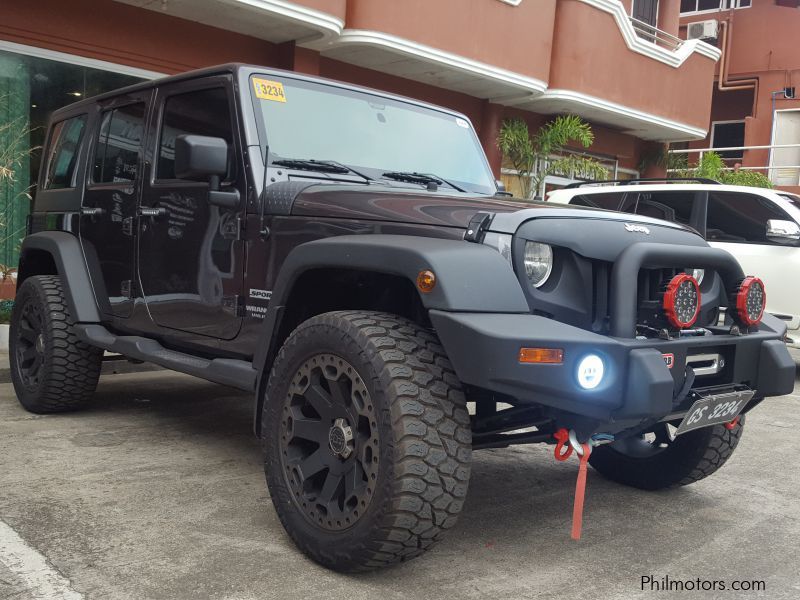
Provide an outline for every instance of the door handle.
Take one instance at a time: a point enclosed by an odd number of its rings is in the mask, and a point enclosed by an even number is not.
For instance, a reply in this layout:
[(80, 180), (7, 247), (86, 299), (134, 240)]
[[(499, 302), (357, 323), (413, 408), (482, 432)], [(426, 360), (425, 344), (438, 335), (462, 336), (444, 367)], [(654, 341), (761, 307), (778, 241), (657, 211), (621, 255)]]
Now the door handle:
[(167, 212), (166, 208), (162, 207), (141, 207), (138, 212), (139, 216), (157, 217), (166, 216)]
[(81, 207), (81, 215), (88, 216), (100, 216), (105, 214), (106, 210), (102, 208), (96, 207)]

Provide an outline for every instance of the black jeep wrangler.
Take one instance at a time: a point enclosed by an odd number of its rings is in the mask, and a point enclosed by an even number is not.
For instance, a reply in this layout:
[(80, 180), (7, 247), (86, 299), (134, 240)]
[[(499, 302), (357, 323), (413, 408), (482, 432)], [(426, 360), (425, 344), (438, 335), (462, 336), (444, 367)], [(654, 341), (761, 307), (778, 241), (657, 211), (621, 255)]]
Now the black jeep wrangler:
[[(47, 137), (41, 175), (21, 255), (10, 345), (13, 380), (19, 400), (30, 412), (45, 413), (78, 409), (92, 400), (105, 350), (255, 393), (254, 426), (263, 443), (267, 482), (275, 509), (293, 541), (314, 560), (337, 570), (354, 570), (382, 566), (422, 554), (454, 524), (466, 497), (472, 450), (558, 441), (561, 454), (573, 448), (606, 477), (641, 488), (657, 489), (694, 482), (714, 472), (728, 459), (742, 434), (744, 414), (768, 397), (792, 392), (796, 368), (783, 343), (785, 324), (764, 313), (765, 289), (726, 252), (711, 248), (695, 231), (673, 223), (595, 209), (512, 202), (499, 191), (470, 122), (461, 114), (392, 95), (262, 67), (229, 65), (148, 82), (77, 103), (54, 113)], [(705, 269), (702, 286), (692, 275), (693, 269)]]

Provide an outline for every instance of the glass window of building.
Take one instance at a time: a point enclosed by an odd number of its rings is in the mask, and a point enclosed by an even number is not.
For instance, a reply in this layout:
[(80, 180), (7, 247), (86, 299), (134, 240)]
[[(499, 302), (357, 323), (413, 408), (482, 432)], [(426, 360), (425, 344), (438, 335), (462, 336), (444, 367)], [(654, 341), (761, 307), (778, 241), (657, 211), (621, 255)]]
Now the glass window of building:
[[(143, 81), (141, 77), (94, 68), (63, 61), (0, 50), (0, 124), (0, 145), (14, 155), (8, 176), (0, 176), (0, 220), (3, 224), (0, 233), (0, 264), (15, 265), (18, 259), (18, 247), (25, 234), (26, 218), (30, 209), (30, 197), (38, 180), (42, 147), (47, 130), (48, 121), (53, 111), (81, 99)], [(54, 133), (59, 135), (58, 156), (48, 157), (47, 185), (56, 188), (71, 185), (70, 163), (74, 157), (70, 156), (70, 147), (76, 144), (84, 129), (80, 122), (66, 121)]]

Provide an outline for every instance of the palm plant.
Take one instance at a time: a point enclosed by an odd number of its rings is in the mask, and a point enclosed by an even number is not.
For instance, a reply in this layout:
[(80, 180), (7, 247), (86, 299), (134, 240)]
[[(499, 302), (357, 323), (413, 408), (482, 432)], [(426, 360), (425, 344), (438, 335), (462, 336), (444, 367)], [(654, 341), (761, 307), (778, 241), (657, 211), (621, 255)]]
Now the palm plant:
[(671, 177), (698, 177), (716, 180), (724, 184), (766, 188), (774, 188), (773, 184), (767, 176), (752, 170), (731, 170), (727, 169), (723, 159), (718, 153), (710, 151), (704, 153), (695, 167), (689, 167), (685, 159), (681, 169), (669, 172)]
[[(31, 198), (32, 185), (28, 185), (27, 174), (31, 157), (40, 147), (30, 147), (30, 137), (32, 130), (27, 119), (20, 117), (0, 124), (0, 260), (15, 262), (16, 251), (13, 245), (24, 230), (24, 224), (20, 227), (20, 220), (27, 212), (27, 204)], [(0, 106), (6, 98), (0, 97)]]
[(594, 142), (594, 135), (590, 125), (575, 115), (563, 115), (547, 123), (531, 136), (526, 122), (519, 118), (506, 119), (502, 124), (497, 143), (500, 149), (519, 175), (524, 199), (529, 199), (539, 192), (546, 178), (552, 175), (571, 174), (577, 178), (595, 180), (605, 180), (608, 174), (607, 169), (593, 158), (565, 152), (569, 143), (576, 143), (586, 149)]

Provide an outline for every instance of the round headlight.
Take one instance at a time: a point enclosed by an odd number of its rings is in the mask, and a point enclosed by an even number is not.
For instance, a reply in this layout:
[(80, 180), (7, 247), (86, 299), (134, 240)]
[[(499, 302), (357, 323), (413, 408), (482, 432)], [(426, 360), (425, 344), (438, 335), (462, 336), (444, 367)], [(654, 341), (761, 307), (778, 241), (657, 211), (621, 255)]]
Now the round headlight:
[(531, 241), (527, 241), (525, 246), (524, 255), (524, 263), (526, 274), (532, 285), (537, 288), (544, 284), (547, 280), (552, 270), (553, 262), (553, 254), (552, 249), (549, 245)]
[(766, 303), (766, 296), (764, 284), (758, 277), (746, 277), (740, 285), (736, 297), (736, 312), (741, 322), (747, 326), (753, 326), (758, 324), (762, 319)]
[(680, 329), (689, 327), (694, 324), (698, 316), (700, 308), (700, 293), (699, 286), (695, 278), (690, 275), (683, 273), (677, 275), (671, 279), (664, 294), (662, 307), (669, 323), (673, 326)]
[(602, 381), (604, 374), (604, 364), (602, 359), (598, 356), (594, 354), (590, 354), (581, 359), (578, 365), (577, 372), (577, 377), (579, 385), (583, 388), (588, 390), (596, 388)]

